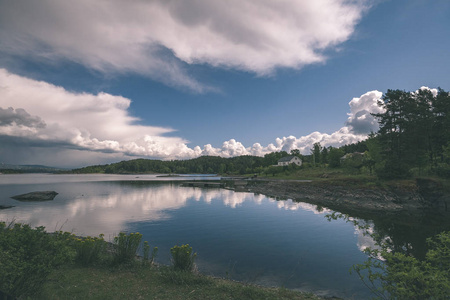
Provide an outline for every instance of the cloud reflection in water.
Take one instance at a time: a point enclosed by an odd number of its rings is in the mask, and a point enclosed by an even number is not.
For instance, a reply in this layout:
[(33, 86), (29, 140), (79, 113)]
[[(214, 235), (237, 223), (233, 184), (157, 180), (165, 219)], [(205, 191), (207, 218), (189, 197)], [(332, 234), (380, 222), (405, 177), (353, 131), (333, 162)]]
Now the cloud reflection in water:
[[(210, 204), (219, 200), (227, 207), (234, 209), (240, 206), (246, 201), (260, 205), (265, 200), (276, 204), (277, 208), (292, 211), (301, 210), (311, 212), (315, 214), (327, 214), (333, 212), (326, 208), (318, 209), (317, 205), (289, 200), (277, 200), (261, 195), (222, 189), (207, 189), (187, 187), (182, 187), (177, 184), (140, 185), (124, 182), (118, 183), (94, 184), (92, 193), (79, 194), (75, 196), (63, 192), (52, 202), (45, 202), (23, 205), (19, 205), (12, 209), (0, 211), (0, 220), (13, 220), (20, 222), (29, 223), (33, 226), (44, 226), (50, 231), (60, 229), (73, 232), (80, 235), (96, 235), (103, 233), (108, 237), (126, 229), (129, 222), (156, 222), (166, 220), (172, 217), (171, 212), (186, 206), (188, 201), (204, 202)], [(361, 251), (368, 246), (372, 246), (372, 240), (355, 229), (358, 237), (358, 247)]]

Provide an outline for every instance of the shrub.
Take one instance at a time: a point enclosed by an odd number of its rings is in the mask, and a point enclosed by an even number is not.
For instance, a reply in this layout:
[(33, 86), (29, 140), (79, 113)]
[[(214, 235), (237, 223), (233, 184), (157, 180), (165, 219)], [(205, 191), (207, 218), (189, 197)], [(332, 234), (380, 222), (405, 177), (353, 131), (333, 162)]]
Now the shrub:
[(115, 263), (123, 263), (132, 261), (135, 257), (139, 248), (141, 242), (142, 236), (139, 232), (127, 234), (121, 231), (118, 236), (114, 237), (114, 242), (113, 240), (114, 248), (114, 253), (113, 251), (114, 258)]
[(0, 289), (1, 291), (14, 297), (22, 297), (35, 295), (38, 292), (48, 276), (54, 268), (70, 260), (72, 252), (65, 239), (69, 237), (69, 233), (59, 234), (61, 233), (51, 234), (46, 233), (44, 227), (37, 227), (33, 229), (29, 225), (16, 223), (16, 224), (11, 223), (7, 226), (5, 222), (0, 222)]
[(158, 251), (158, 248), (156, 247), (154, 247), (152, 252), (150, 255), (150, 247), (147, 240), (146, 242), (145, 240), (144, 245), (144, 255), (143, 259), (144, 263), (148, 263), (153, 264), (153, 263)]
[[(363, 264), (355, 265), (353, 268), (364, 282), (378, 298), (385, 299), (447, 299), (450, 294), (450, 232), (443, 232), (435, 237), (427, 240), (430, 247), (424, 260), (420, 260), (410, 255), (398, 252), (393, 252), (388, 248), (387, 243), (379, 245), (381, 250), (366, 249), (366, 252), (370, 255), (368, 260)], [(366, 276), (362, 275), (364, 271), (368, 274)], [(382, 256), (383, 260), (379, 260)]]
[(77, 263), (87, 266), (99, 261), (100, 257), (100, 254), (104, 252), (106, 248), (106, 243), (103, 239), (104, 235), (100, 233), (99, 237), (93, 237), (93, 238), (89, 236), (84, 238), (75, 238), (74, 246), (76, 250), (76, 255), (75, 259)]
[(185, 245), (179, 246), (177, 245), (170, 249), (170, 250), (172, 257), (172, 263), (175, 270), (188, 271), (190, 272), (194, 270), (194, 265), (195, 267), (194, 261), (197, 254), (193, 252), (193, 248), (187, 244)]

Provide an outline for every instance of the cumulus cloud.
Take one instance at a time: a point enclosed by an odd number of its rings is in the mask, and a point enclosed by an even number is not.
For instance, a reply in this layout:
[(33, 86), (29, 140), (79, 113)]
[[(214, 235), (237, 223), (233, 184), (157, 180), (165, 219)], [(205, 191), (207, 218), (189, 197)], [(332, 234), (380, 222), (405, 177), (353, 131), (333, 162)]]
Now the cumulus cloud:
[(57, 145), (73, 149), (117, 153), (122, 153), (126, 155), (139, 155), (149, 157), (192, 157), (200, 155), (201, 150), (187, 148), (185, 139), (174, 137), (164, 137), (165, 133), (173, 132), (171, 128), (166, 128), (137, 125), (138, 119), (129, 115), (127, 110), (132, 102), (124, 97), (101, 93), (96, 95), (84, 93), (72, 93), (60, 87), (18, 76), (10, 73), (4, 69), (0, 69), (0, 136), (26, 140), (30, 144), (43, 147)]
[(95, 0), (62, 1), (54, 0), (30, 1), (3, 1), (0, 5), (0, 52), (4, 55), (16, 55), (49, 60), (67, 59), (102, 72), (136, 72), (168, 84), (202, 92), (209, 88), (190, 77), (182, 64), (208, 64), (215, 67), (232, 68), (252, 72), (259, 75), (269, 74), (277, 68), (300, 68), (305, 65), (326, 61), (324, 51), (334, 47), (349, 39), (368, 4), (366, 0), (350, 1), (346, 0), (284, 1), (263, 0), (259, 1), (246, 1), (236, 0), (220, 1), (198, 0), (193, 1), (165, 0), (145, 1)]
[(19, 108), (15, 110), (11, 107), (7, 108), (9, 109), (4, 109), (0, 108), (0, 126), (10, 126), (14, 124), (18, 126), (21, 126), (33, 128), (34, 127), (39, 128), (43, 128), (47, 125), (40, 118), (36, 116), (32, 116), (23, 109)]
[[(131, 100), (126, 98), (105, 93), (94, 94), (82, 93), (74, 93), (57, 86), (12, 74), (4, 69), (0, 69), (0, 136), (2, 157), (8, 153), (30, 157), (30, 151), (23, 152), (23, 147), (33, 147), (38, 149), (35, 159), (41, 159), (45, 156), (52, 161), (69, 161), (75, 157), (88, 157), (90, 161), (117, 158), (143, 157), (165, 159), (187, 159), (207, 155), (230, 157), (242, 155), (253, 155), (260, 156), (275, 151), (288, 151), (298, 149), (304, 154), (308, 154), (314, 143), (319, 143), (323, 146), (340, 146), (364, 140), (371, 130), (376, 130), (376, 122), (370, 114), (381, 112), (381, 108), (376, 104), (383, 94), (378, 91), (371, 91), (351, 100), (349, 117), (345, 125), (331, 134), (316, 132), (300, 137), (290, 136), (275, 139), (274, 143), (264, 146), (259, 143), (247, 147), (234, 139), (223, 142), (222, 146), (217, 148), (209, 144), (202, 146), (188, 147), (188, 141), (180, 137), (165, 137), (166, 133), (173, 133), (175, 129), (140, 125), (139, 120), (128, 113)], [(84, 164), (81, 160), (73, 164)], [(96, 157), (93, 153), (100, 153)]]
[(221, 148), (215, 148), (207, 144), (202, 152), (203, 155), (219, 155), (225, 157), (229, 157), (239, 155), (249, 155), (262, 156), (265, 154), (276, 151), (284, 151), (289, 152), (294, 149), (299, 149), (302, 154), (309, 154), (315, 143), (320, 143), (325, 147), (332, 146), (337, 147), (357, 142), (366, 139), (369, 133), (378, 131), (378, 124), (375, 118), (370, 114), (383, 112), (383, 110), (377, 103), (382, 98), (382, 92), (374, 90), (366, 93), (357, 98), (354, 98), (349, 102), (350, 110), (346, 124), (338, 130), (330, 134), (326, 133), (316, 132), (301, 137), (289, 136), (275, 139), (275, 142), (264, 147), (260, 143), (255, 143), (252, 147), (247, 147), (233, 139), (224, 142)]
[[(434, 97), (436, 97), (438, 93), (438, 89), (426, 87), (427, 86), (423, 86), (418, 90), (427, 90), (431, 92)], [(416, 92), (418, 92), (417, 90)]]
[(383, 109), (377, 104), (380, 99), (381, 101), (382, 93), (378, 91), (371, 91), (362, 95), (358, 98), (353, 98), (349, 103), (351, 112), (347, 115), (349, 115), (346, 125), (347, 124), (355, 134), (367, 134), (371, 132), (376, 132), (378, 129), (378, 123), (376, 118), (370, 114), (375, 113), (382, 113)]

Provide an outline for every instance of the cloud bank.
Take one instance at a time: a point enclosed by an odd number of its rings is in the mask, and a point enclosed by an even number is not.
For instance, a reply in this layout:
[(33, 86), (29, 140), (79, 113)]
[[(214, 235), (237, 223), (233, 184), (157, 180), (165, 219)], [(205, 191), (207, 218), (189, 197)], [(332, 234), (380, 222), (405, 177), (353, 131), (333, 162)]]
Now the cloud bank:
[[(303, 154), (308, 154), (314, 143), (319, 142), (324, 146), (339, 146), (364, 140), (369, 132), (377, 130), (377, 123), (370, 114), (382, 111), (376, 104), (383, 94), (378, 91), (371, 91), (349, 101), (350, 111), (345, 126), (330, 134), (317, 132), (301, 137), (289, 136), (275, 139), (274, 143), (264, 146), (258, 143), (246, 147), (240, 142), (233, 139), (224, 142), (221, 147), (216, 148), (209, 144), (202, 146), (188, 147), (188, 141), (180, 137), (168, 137), (164, 134), (176, 132), (174, 129), (139, 125), (139, 120), (128, 113), (131, 100), (126, 98), (105, 93), (94, 94), (70, 92), (61, 87), (15, 75), (4, 69), (0, 69), (0, 154), (5, 159), (10, 154), (29, 163), (32, 155), (23, 149), (37, 148), (40, 156), (34, 157), (36, 163), (52, 162), (71, 166), (99, 161), (101, 157), (112, 159), (128, 159), (137, 157), (167, 159), (187, 159), (207, 155), (230, 157), (242, 155), (253, 155), (260, 156), (275, 151), (288, 151), (298, 148)], [(83, 157), (84, 161), (73, 161), (73, 157)], [(19, 151), (7, 150), (15, 146)], [(79, 151), (75, 155), (73, 151)]]
[(66, 1), (51, 0), (31, 1), (16, 0), (1, 2), (0, 7), (0, 53), (48, 61), (69, 60), (101, 72), (131, 72), (138, 73), (172, 86), (187, 88), (193, 91), (204, 92), (210, 88), (191, 77), (183, 67), (187, 64), (207, 64), (215, 67), (230, 68), (251, 72), (258, 75), (268, 75), (278, 68), (300, 68), (306, 65), (325, 61), (324, 51), (335, 47), (349, 39), (368, 5), (367, 0), (356, 0), (274, 1), (270, 0), (250, 1), (233, 0), (223, 1), (195, 0), (190, 1), (168, 0), (134, 0), (130, 1), (112, 0), (88, 0)]

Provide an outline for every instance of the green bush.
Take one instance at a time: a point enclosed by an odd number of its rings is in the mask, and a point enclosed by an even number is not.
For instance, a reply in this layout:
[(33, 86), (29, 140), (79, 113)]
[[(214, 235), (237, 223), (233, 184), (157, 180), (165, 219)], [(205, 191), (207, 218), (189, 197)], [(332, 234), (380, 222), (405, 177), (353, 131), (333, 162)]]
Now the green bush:
[(150, 247), (148, 243), (148, 241), (144, 241), (144, 253), (143, 260), (144, 264), (147, 263), (153, 264), (153, 263), (158, 251), (158, 247), (154, 247), (152, 253), (150, 253)]
[(190, 272), (193, 271), (195, 266), (194, 261), (197, 254), (193, 252), (193, 248), (187, 244), (185, 245), (179, 246), (177, 245), (170, 249), (170, 250), (172, 257), (172, 263), (175, 270), (188, 271)]
[(364, 282), (379, 299), (449, 299), (450, 291), (450, 232), (443, 232), (435, 237), (427, 240), (430, 248), (424, 260), (420, 260), (407, 254), (391, 251), (386, 244), (379, 245), (381, 250), (366, 249), (367, 253), (370, 255), (368, 260), (363, 264), (355, 265), (353, 268)]
[(123, 263), (132, 261), (136, 256), (140, 246), (142, 236), (139, 232), (127, 234), (121, 231), (118, 236), (114, 237), (113, 243), (114, 245), (114, 251), (113, 253), (115, 263)]
[(442, 178), (450, 178), (450, 165), (448, 164), (440, 164), (435, 170), (436, 175), (437, 175)]
[(66, 241), (70, 234), (68, 233), (61, 233), (49, 234), (45, 232), (45, 228), (41, 226), (33, 229), (29, 225), (16, 223), (11, 223), (7, 226), (5, 222), (0, 222), (0, 289), (1, 291), (14, 297), (22, 297), (35, 295), (40, 289), (47, 277), (52, 271), (56, 267), (72, 259), (73, 252)]
[(76, 262), (82, 265), (87, 266), (99, 261), (101, 253), (103, 253), (106, 249), (106, 243), (103, 239), (104, 235), (100, 233), (99, 237), (90, 237), (90, 236), (83, 238), (74, 238), (74, 247), (76, 250), (76, 256), (75, 258)]

